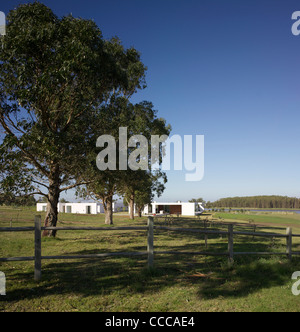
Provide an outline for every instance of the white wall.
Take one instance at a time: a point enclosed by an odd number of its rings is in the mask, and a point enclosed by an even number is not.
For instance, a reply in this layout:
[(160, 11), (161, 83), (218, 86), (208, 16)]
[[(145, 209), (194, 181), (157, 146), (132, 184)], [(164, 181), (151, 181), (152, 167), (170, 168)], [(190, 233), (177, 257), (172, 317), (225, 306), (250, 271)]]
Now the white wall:
[[(142, 215), (145, 215), (149, 214), (149, 205), (145, 205), (143, 210), (142, 211)], [(137, 214), (138, 212), (136, 206), (136, 204), (134, 204), (134, 214)], [(131, 208), (130, 210), (130, 206), (128, 206), (128, 214), (130, 214)]]
[[(157, 206), (162, 205), (181, 205), (182, 207), (182, 215), (185, 216), (195, 216), (196, 204), (194, 203), (171, 203), (165, 202), (167, 203), (158, 202), (154, 202), (156, 203), (152, 203), (152, 213), (155, 213), (156, 209)], [(147, 214), (148, 212), (148, 206), (146, 206), (144, 210), (144, 213)], [(161, 211), (157, 212), (160, 213), (160, 212)]]
[(46, 211), (47, 207), (47, 203), (37, 203), (37, 212), (41, 212)]
[(97, 214), (98, 212), (98, 204), (96, 203), (59, 203), (58, 210), (62, 213), (82, 214), (88, 214), (88, 207), (90, 207), (90, 214)]
[[(121, 209), (123, 208), (123, 204), (121, 203), (115, 202), (117, 203), (113, 202), (113, 212), (117, 212), (117, 208), (121, 208)], [(104, 213), (104, 208), (102, 203), (99, 203), (97, 207), (97, 211), (99, 211), (96, 213)]]
[[(61, 213), (83, 214), (87, 214), (88, 211), (87, 208), (89, 205), (91, 214), (95, 214), (104, 213), (104, 209), (103, 204), (99, 203), (59, 203), (58, 206), (58, 212)], [(47, 210), (47, 203), (37, 203), (37, 210), (38, 212), (42, 212)], [(113, 212), (117, 212), (117, 208), (123, 208), (123, 204), (121, 203), (115, 202), (117, 203), (113, 203)]]
[(147, 215), (148, 213), (149, 215), (149, 205), (145, 205), (144, 209), (142, 213)]
[[(97, 203), (59, 203), (58, 206), (58, 212), (61, 213), (83, 214), (88, 214), (88, 210), (87, 207), (90, 206), (90, 213), (93, 214), (97, 214), (99, 209)], [(47, 207), (47, 203), (37, 203), (37, 211), (39, 212), (46, 211)]]
[(185, 216), (195, 216), (195, 207), (196, 209), (195, 203), (182, 203), (182, 215)]

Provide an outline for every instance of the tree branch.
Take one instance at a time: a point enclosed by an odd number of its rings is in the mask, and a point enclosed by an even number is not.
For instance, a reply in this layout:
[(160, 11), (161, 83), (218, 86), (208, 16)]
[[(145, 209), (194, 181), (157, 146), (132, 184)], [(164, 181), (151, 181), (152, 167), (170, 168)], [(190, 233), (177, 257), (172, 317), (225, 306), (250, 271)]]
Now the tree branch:
[(49, 189), (49, 186), (46, 185), (38, 181), (34, 180), (31, 181), (46, 188)]
[(36, 167), (41, 173), (47, 177), (49, 176), (49, 175), (46, 169), (36, 161), (32, 154), (31, 154), (22, 147), (18, 138), (10, 129), (5, 121), (3, 114), (2, 113), (0, 120), (0, 122), (4, 129), (11, 135), (16, 139), (16, 144), (18, 147), (24, 154)]
[(48, 198), (48, 195), (38, 190), (37, 192), (33, 192), (25, 195), (22, 195), (22, 197), (27, 197), (35, 195), (41, 195), (47, 198)]
[(79, 186), (84, 185), (86, 185), (93, 182), (91, 181), (87, 181), (89, 182), (84, 182), (78, 183), (68, 186), (64, 188), (61, 188), (60, 191), (61, 192), (72, 189)]

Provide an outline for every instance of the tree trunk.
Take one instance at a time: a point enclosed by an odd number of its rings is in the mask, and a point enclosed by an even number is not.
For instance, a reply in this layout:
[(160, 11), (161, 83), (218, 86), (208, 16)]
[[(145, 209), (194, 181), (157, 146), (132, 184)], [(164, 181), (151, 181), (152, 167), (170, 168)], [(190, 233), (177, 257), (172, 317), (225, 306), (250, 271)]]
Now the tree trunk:
[(141, 218), (142, 216), (142, 208), (138, 207), (138, 217)]
[[(48, 195), (47, 214), (44, 223), (45, 227), (55, 227), (57, 226), (58, 216), (58, 207), (60, 192), (60, 185), (59, 168), (58, 166), (54, 166), (51, 170), (51, 174), (49, 178), (49, 190)], [(54, 230), (50, 231), (45, 230), (43, 233), (43, 236), (55, 237), (57, 232), (57, 231)]]
[(133, 193), (132, 195), (131, 193), (129, 202), (130, 214), (130, 219), (133, 220), (134, 220), (134, 201), (135, 197)]
[(105, 199), (105, 204), (103, 204), (104, 208), (105, 216), (105, 224), (109, 225), (113, 225), (113, 197), (111, 196)]

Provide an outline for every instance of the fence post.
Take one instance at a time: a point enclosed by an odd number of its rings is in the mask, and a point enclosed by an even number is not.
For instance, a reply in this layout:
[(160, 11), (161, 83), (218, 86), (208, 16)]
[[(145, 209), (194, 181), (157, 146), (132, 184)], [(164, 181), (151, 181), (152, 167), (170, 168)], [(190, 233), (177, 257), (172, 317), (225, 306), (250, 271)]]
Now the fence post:
[[(204, 235), (205, 245), (206, 250), (208, 247), (208, 238), (207, 234)], [(207, 228), (207, 220), (204, 220), (204, 229), (206, 232)]]
[(290, 261), (292, 258), (292, 228), (288, 227), (290, 228), (287, 228), (286, 232), (287, 238), (287, 256)]
[(148, 217), (148, 244), (147, 248), (148, 254), (148, 268), (153, 268), (154, 258), (154, 224), (153, 217)]
[(35, 216), (35, 260), (34, 279), (36, 281), (40, 281), (41, 279), (41, 216)]
[(233, 224), (229, 224), (231, 225), (228, 225), (228, 249), (229, 261), (229, 265), (233, 265), (232, 264), (234, 260), (234, 254), (233, 245), (234, 241), (233, 228)]
[[(256, 225), (254, 225), (253, 233), (254, 232), (255, 234), (256, 230)], [(255, 235), (254, 234), (252, 240), (256, 239), (255, 238)]]

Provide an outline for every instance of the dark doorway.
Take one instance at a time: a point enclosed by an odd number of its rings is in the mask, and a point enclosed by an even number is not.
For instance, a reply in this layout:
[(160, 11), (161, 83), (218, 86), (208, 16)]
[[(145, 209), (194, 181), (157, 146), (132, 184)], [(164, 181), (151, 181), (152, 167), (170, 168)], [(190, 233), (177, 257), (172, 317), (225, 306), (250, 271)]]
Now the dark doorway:
[(87, 206), (87, 214), (91, 214), (91, 206)]

